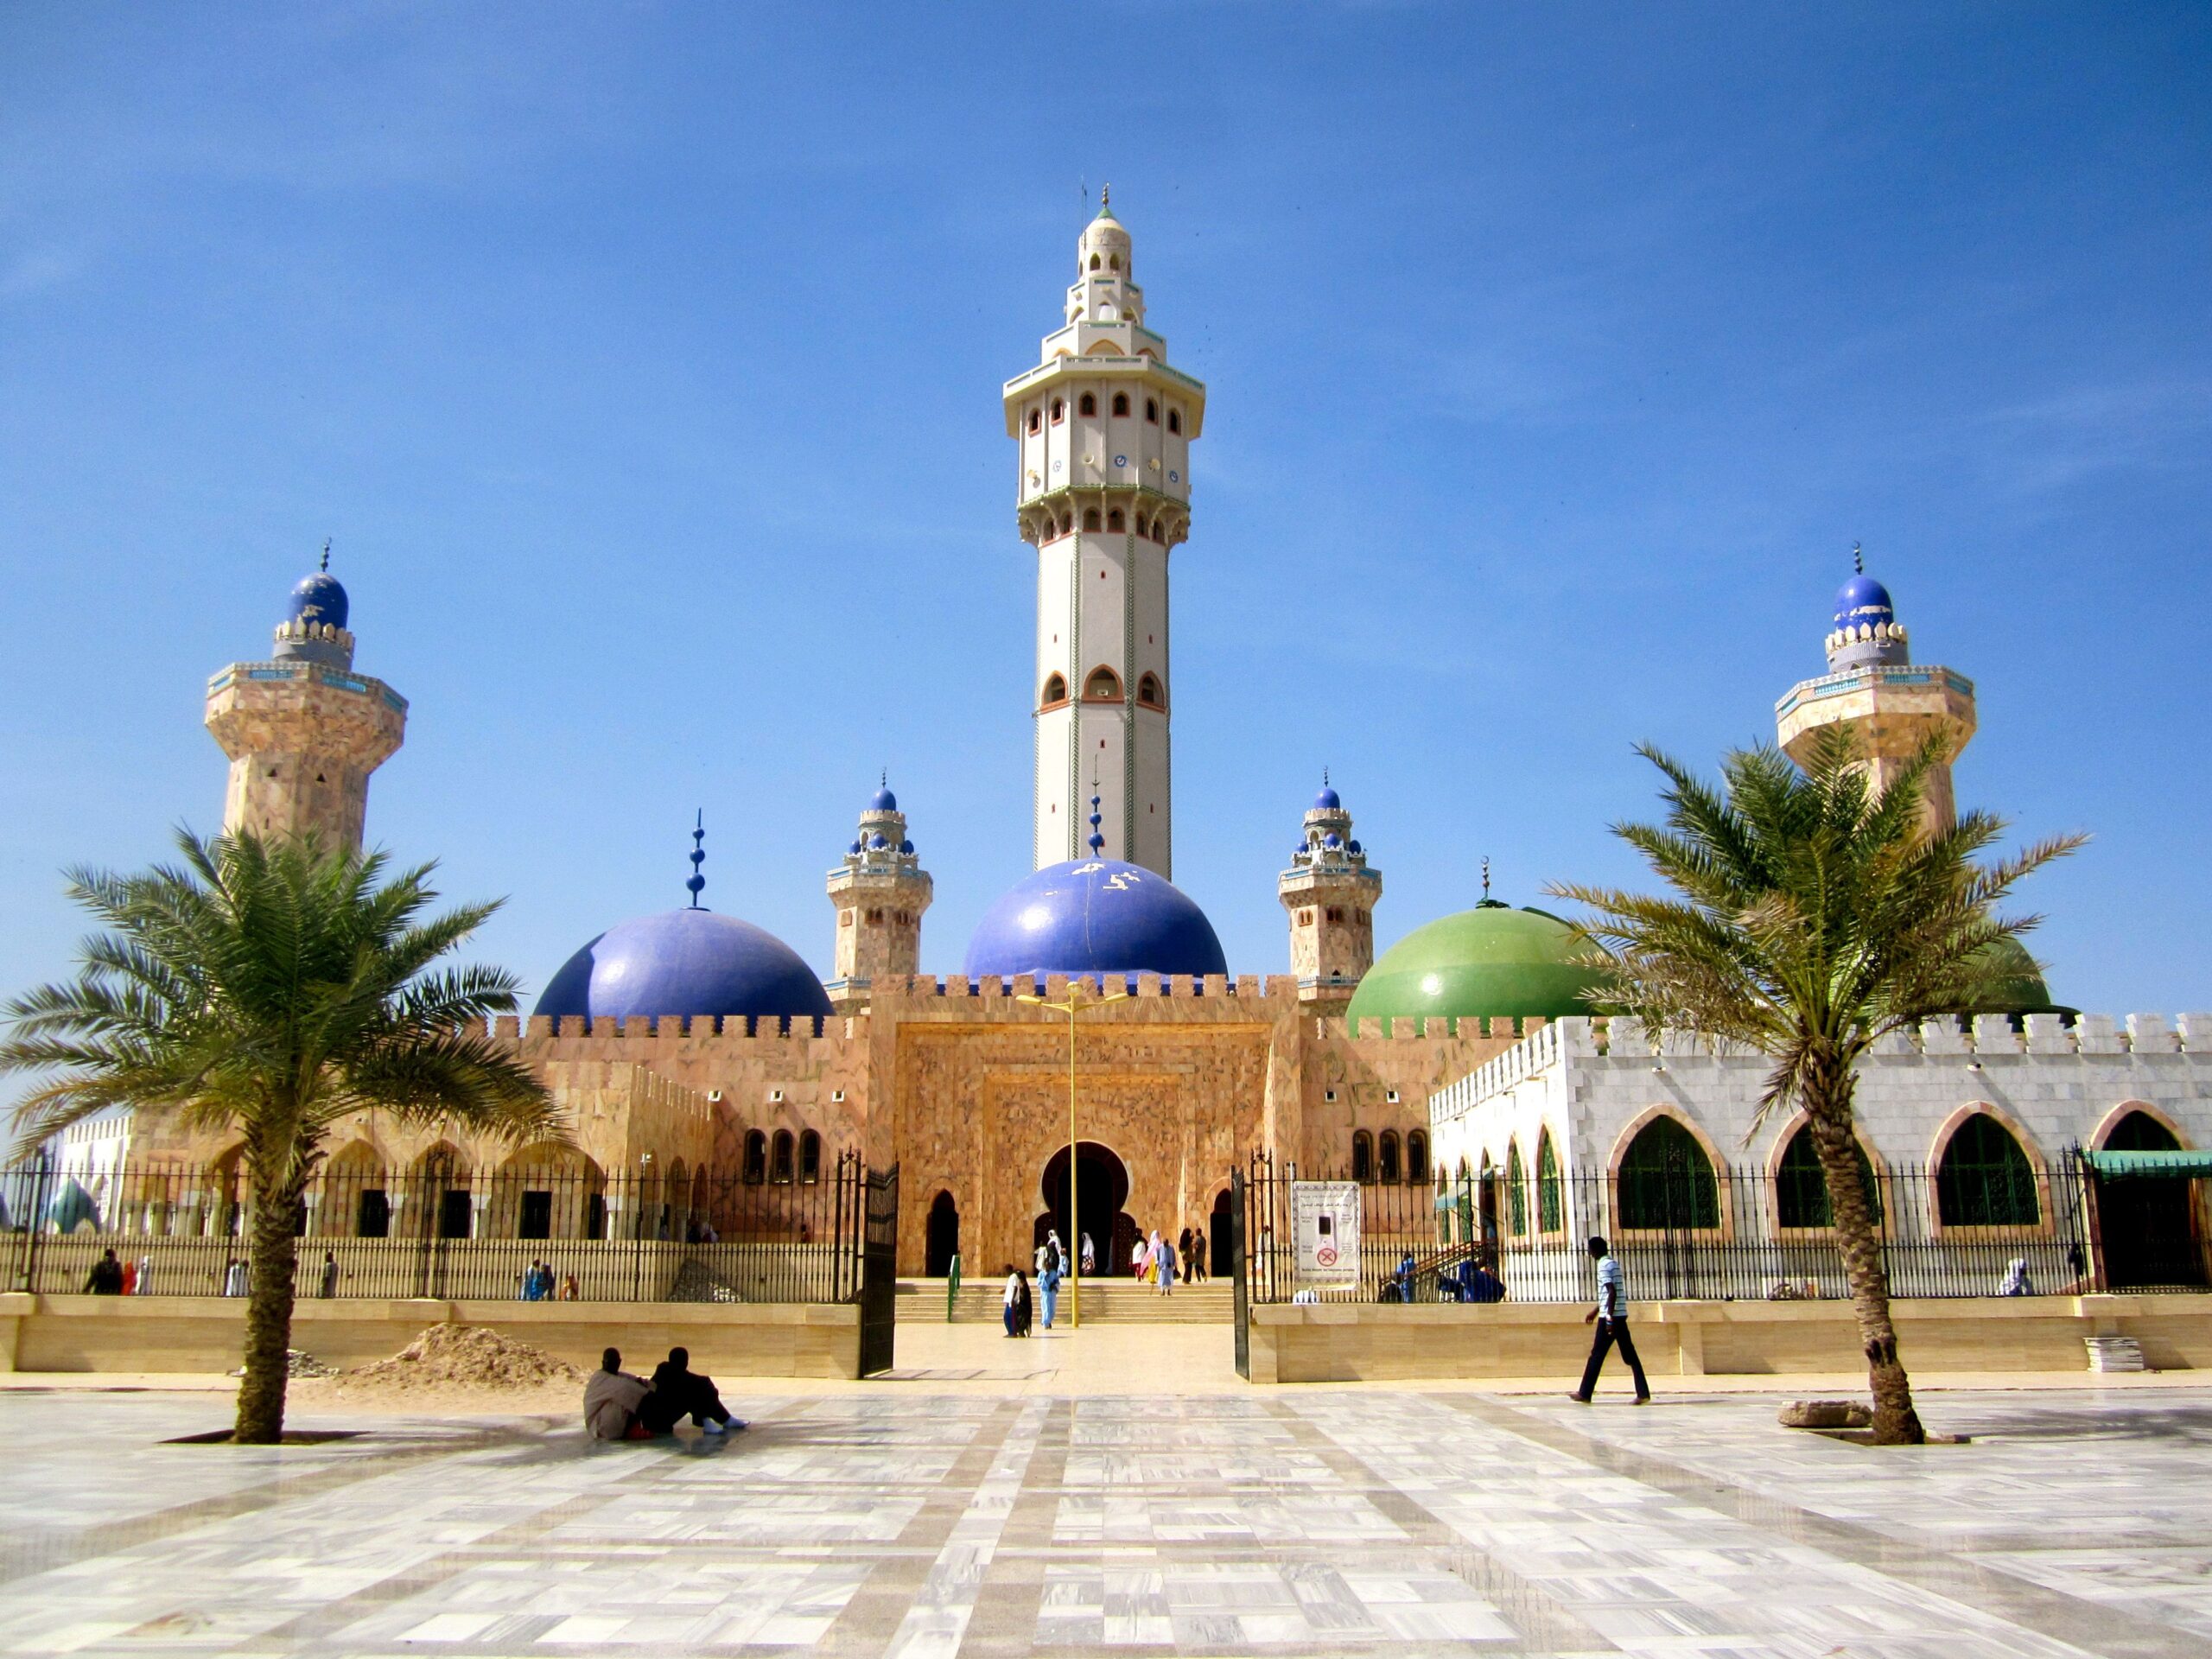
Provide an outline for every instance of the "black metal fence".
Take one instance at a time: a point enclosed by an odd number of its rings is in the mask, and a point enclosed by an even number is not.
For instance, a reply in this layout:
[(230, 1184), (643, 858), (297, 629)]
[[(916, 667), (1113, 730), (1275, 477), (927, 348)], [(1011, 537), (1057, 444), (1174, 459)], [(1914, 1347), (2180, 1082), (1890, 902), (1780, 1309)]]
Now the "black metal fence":
[[(301, 1298), (823, 1303), (852, 1300), (859, 1293), (868, 1172), (850, 1152), (784, 1181), (649, 1172), (605, 1177), (575, 1162), (467, 1174), (433, 1166), (397, 1171), (358, 1167), (323, 1170), (304, 1194), (294, 1222), (300, 1243), (295, 1289)], [(251, 1200), (235, 1168), (130, 1167), (73, 1173), (36, 1166), (0, 1172), (0, 1243), (10, 1287), (49, 1294), (92, 1291), (98, 1275), (125, 1294), (166, 1296), (243, 1295), (251, 1248)]]
[[(1585, 1241), (1602, 1235), (1622, 1265), (1631, 1300), (1794, 1300), (1847, 1297), (1847, 1279), (1831, 1224), (1825, 1185), (1798, 1173), (1704, 1165), (1643, 1179), (1582, 1173), (1510, 1185), (1497, 1173), (1418, 1183), (1361, 1183), (1357, 1261), (1325, 1275), (1300, 1270), (1291, 1198), (1295, 1182), (1348, 1179), (1260, 1157), (1244, 1182), (1244, 1232), (1251, 1300), (1457, 1300), (1470, 1288), (1484, 1299), (1542, 1302), (1595, 1301), (1595, 1268)], [(2077, 1159), (2053, 1166), (1965, 1172), (1897, 1165), (1865, 1167), (1891, 1294), (1902, 1299), (2081, 1294), (2107, 1287), (2098, 1253), (2091, 1177)], [(2203, 1287), (2202, 1241), (2177, 1254), (2171, 1288)]]

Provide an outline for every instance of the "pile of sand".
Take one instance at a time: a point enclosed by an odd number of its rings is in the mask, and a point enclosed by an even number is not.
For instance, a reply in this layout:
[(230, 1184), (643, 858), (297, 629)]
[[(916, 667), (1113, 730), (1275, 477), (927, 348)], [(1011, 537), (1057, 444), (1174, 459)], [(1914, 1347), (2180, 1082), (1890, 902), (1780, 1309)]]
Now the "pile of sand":
[(334, 1385), (348, 1395), (372, 1396), (470, 1390), (510, 1393), (558, 1389), (567, 1391), (581, 1390), (584, 1375), (574, 1367), (534, 1346), (512, 1340), (486, 1328), (443, 1323), (427, 1329), (397, 1355), (342, 1375)]

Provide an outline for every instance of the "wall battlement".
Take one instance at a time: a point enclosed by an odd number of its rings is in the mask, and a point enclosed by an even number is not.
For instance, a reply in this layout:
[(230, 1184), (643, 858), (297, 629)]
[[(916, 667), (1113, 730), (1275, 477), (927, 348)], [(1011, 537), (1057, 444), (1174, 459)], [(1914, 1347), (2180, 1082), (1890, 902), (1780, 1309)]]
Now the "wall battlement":
[[(2009, 1016), (1995, 1014), (1938, 1019), (1888, 1034), (1875, 1045), (1869, 1059), (1969, 1060), (2031, 1065), (2058, 1060), (2079, 1062), (2124, 1057), (2137, 1059), (2212, 1054), (2212, 1013), (2183, 1014), (2176, 1025), (2161, 1013), (2120, 1015), (2084, 1014), (2069, 1021), (2058, 1014), (2029, 1014), (2017, 1030)], [(1764, 1058), (1743, 1049), (1710, 1048), (1692, 1033), (1675, 1029), (1653, 1033), (1640, 1020), (1600, 1016), (1567, 1018), (1541, 1029), (1432, 1096), (1433, 1115), (1440, 1122), (1456, 1118), (1565, 1058), (1648, 1067), (1673, 1059), (1765, 1065)]]

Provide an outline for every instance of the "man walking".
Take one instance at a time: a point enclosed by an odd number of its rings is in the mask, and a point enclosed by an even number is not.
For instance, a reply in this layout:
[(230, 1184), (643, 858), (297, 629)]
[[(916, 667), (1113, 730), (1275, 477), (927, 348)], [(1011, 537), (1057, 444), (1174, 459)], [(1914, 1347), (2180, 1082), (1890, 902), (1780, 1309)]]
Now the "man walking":
[(1597, 1262), (1599, 1303), (1586, 1317), (1586, 1323), (1596, 1322), (1596, 1337), (1579, 1389), (1568, 1396), (1580, 1403), (1589, 1404), (1608, 1350), (1617, 1344), (1630, 1369), (1636, 1390), (1635, 1404), (1649, 1404), (1650, 1397), (1649, 1385), (1630, 1335), (1626, 1313), (1624, 1274), (1618, 1260), (1610, 1255), (1606, 1240), (1595, 1235), (1587, 1241), (1588, 1254)]

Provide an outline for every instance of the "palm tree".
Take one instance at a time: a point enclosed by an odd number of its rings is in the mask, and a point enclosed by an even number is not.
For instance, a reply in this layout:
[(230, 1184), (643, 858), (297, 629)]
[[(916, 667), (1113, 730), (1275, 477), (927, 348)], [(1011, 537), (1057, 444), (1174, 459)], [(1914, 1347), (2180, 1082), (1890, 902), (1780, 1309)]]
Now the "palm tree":
[(1637, 749), (1664, 773), (1665, 825), (1617, 824), (1615, 833), (1638, 850), (1674, 895), (1659, 898), (1569, 883), (1548, 890), (1592, 907), (1580, 926), (1598, 948), (1589, 960), (1607, 979), (1593, 998), (1660, 1026), (1690, 1031), (1709, 1044), (1742, 1046), (1773, 1061), (1750, 1134), (1777, 1107), (1802, 1107), (1820, 1161), (1867, 1363), (1878, 1443), (1924, 1441), (1896, 1337), (1872, 1206), (1859, 1175), (1853, 1123), (1856, 1064), (1885, 1033), (1977, 1005), (1993, 980), (2018, 971), (2018, 953), (2003, 950), (2040, 918), (1998, 918), (1993, 909), (2023, 877), (2082, 845), (2084, 836), (2057, 836), (1991, 863), (1975, 861), (2004, 832), (2002, 821), (1977, 811), (1932, 829), (1923, 821), (1923, 781), (1947, 753), (1936, 737), (1881, 791), (1872, 785), (1848, 728), (1832, 728), (1815, 742), (1803, 771), (1771, 747), (1730, 753), (1718, 791), (1649, 745)]
[(4, 1008), (11, 1034), (0, 1046), (0, 1071), (40, 1074), (14, 1109), (20, 1151), (105, 1108), (124, 1107), (181, 1131), (238, 1136), (251, 1199), (245, 1364), (233, 1434), (238, 1443), (275, 1443), (283, 1430), (299, 1205), (334, 1122), (372, 1107), (413, 1122), (442, 1119), (524, 1141), (562, 1134), (548, 1090), (511, 1052), (481, 1034), (486, 1015), (514, 1008), (515, 978), (488, 966), (431, 969), (497, 910), (496, 901), (431, 914), (430, 864), (386, 877), (386, 855), (242, 832), (207, 842), (180, 830), (183, 864), (126, 876), (82, 869), (68, 872), (69, 893), (106, 927), (84, 944), (79, 977), (26, 993)]

